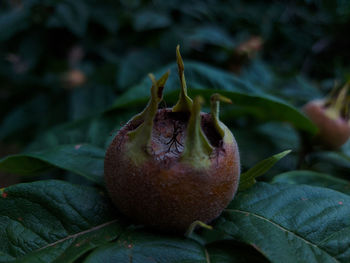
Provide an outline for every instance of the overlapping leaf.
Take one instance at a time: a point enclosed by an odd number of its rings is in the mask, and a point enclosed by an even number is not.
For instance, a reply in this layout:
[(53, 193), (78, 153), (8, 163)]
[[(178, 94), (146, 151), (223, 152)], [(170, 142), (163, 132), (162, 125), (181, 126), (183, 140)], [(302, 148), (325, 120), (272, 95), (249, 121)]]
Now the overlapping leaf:
[(225, 236), (251, 244), (264, 254), (272, 262), (283, 262), (287, 263), (302, 262), (350, 262), (350, 223), (349, 219), (350, 213), (350, 196), (329, 189), (307, 186), (300, 186), (279, 184), (271, 185), (264, 183), (258, 183), (249, 190), (239, 194), (225, 211), (216, 226)]
[(0, 203), (0, 262), (72, 262), (81, 255), (92, 249), (118, 237), (121, 230), (121, 223), (115, 218), (114, 211), (106, 197), (104, 192), (93, 188), (76, 186), (65, 182), (54, 181), (41, 181), (33, 183), (15, 185), (1, 190)]
[(346, 194), (350, 194), (350, 181), (345, 180), (326, 174), (311, 171), (303, 170), (299, 170), (297, 171), (292, 171), (284, 173), (278, 175), (273, 178), (273, 182), (279, 183), (302, 184), (324, 187), (330, 188)]
[[(185, 70), (186, 78), (189, 89), (189, 94), (193, 96), (200, 95), (209, 100), (211, 94), (218, 92), (231, 99), (236, 107), (239, 107), (239, 113), (247, 115), (252, 115), (262, 120), (273, 121), (279, 121), (288, 122), (297, 128), (312, 133), (316, 133), (316, 127), (304, 115), (291, 105), (279, 99), (267, 94), (263, 93), (257, 89), (253, 88), (249, 83), (244, 82), (230, 74), (203, 64), (197, 63), (185, 63)], [(149, 96), (149, 91), (150, 81), (145, 79), (139, 84), (130, 89), (117, 99), (112, 109), (122, 108), (133, 104), (137, 105), (144, 104)], [(172, 103), (178, 97), (177, 93), (179, 86), (176, 66), (172, 64), (159, 71), (158, 74), (164, 72), (170, 68), (172, 73), (169, 78), (165, 87), (165, 100)]]
[(0, 160), (0, 170), (14, 174), (27, 175), (32, 175), (56, 167), (78, 174), (98, 184), (102, 184), (103, 180), (103, 166), (105, 151), (102, 149), (91, 145), (83, 144), (77, 144), (75, 145), (63, 145), (42, 151), (36, 152), (19, 154), (6, 157)]

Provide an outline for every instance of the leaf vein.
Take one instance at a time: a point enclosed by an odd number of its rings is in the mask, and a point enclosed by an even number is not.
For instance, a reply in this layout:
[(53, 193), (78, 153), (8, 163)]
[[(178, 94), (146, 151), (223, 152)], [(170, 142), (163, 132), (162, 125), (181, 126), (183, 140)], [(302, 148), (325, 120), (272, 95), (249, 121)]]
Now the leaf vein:
[(42, 250), (49, 247), (54, 246), (58, 244), (68, 240), (70, 239), (74, 239), (82, 235), (95, 231), (107, 226), (112, 225), (112, 224), (117, 222), (119, 220), (115, 219), (113, 220), (100, 225), (94, 227), (90, 229), (85, 230), (81, 232), (76, 233), (68, 236), (62, 239), (58, 240), (43, 247), (37, 250), (38, 251)]
[(271, 224), (272, 224), (277, 227), (283, 231), (287, 232), (292, 234), (306, 243), (322, 251), (323, 251), (333, 259), (334, 259), (335, 262), (339, 262), (340, 263), (334, 256), (330, 254), (326, 251), (317, 245), (312, 243), (296, 233), (287, 229), (280, 225), (262, 216), (251, 212), (239, 210), (237, 209), (226, 209), (223, 211), (230, 212), (236, 212), (244, 214), (248, 214), (256, 217), (262, 220), (266, 221)]

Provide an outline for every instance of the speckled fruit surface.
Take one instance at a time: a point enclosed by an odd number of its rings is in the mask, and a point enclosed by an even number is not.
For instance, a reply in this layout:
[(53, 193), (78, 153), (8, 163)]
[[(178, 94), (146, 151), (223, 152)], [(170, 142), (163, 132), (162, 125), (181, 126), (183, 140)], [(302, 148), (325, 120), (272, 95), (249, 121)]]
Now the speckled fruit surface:
[(140, 121), (132, 121), (128, 123), (121, 129), (112, 142), (107, 151), (105, 159), (105, 179), (109, 194), (116, 206), (126, 215), (140, 223), (160, 229), (184, 231), (193, 221), (198, 220), (208, 223), (219, 216), (222, 211), (232, 199), (237, 189), (240, 171), (239, 156), (237, 144), (233, 136), (231, 143), (224, 143), (212, 125), (212, 120), (210, 115), (206, 113), (201, 113), (201, 127), (214, 149), (210, 157), (210, 167), (206, 169), (197, 169), (179, 160), (183, 151), (186, 133), (186, 128), (189, 117), (187, 113), (175, 113), (168, 109), (159, 109), (155, 117), (152, 132), (151, 147), (150, 151), (152, 155), (150, 159), (142, 163), (125, 154), (128, 140), (128, 132), (135, 129), (140, 125)]

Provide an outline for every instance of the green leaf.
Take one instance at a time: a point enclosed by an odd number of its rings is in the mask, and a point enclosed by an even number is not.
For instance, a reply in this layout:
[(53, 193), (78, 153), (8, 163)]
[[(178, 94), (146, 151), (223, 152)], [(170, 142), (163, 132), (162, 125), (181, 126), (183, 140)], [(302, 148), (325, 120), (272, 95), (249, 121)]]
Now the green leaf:
[(234, 200), (224, 212), (214, 228), (223, 233), (229, 238), (251, 244), (267, 257), (271, 262), (284, 263), (306, 262), (310, 263), (350, 262), (350, 196), (329, 189), (309, 186), (298, 186), (286, 184), (277, 184), (271, 185), (264, 183), (258, 183), (247, 191), (238, 194)]
[(191, 240), (177, 237), (169, 237), (143, 232), (134, 232), (126, 231), (117, 241), (99, 248), (94, 251), (86, 258), (85, 263), (112, 262), (125, 262), (160, 263), (208, 263), (204, 249), (197, 243)]
[(241, 174), (239, 186), (239, 191), (241, 191), (245, 190), (249, 188), (256, 183), (255, 177), (256, 178), (266, 173), (270, 168), (274, 166), (276, 162), (277, 162), (283, 158), (291, 152), (291, 150), (287, 150), (272, 156), (260, 162), (246, 172)]
[(36, 125), (38, 125), (43, 122), (47, 118), (46, 114), (49, 108), (49, 104), (47, 96), (38, 95), (33, 99), (28, 101), (17, 107), (7, 114), (6, 116), (0, 124), (0, 139), (4, 139), (10, 136), (29, 129)]
[(313, 134), (317, 131), (317, 127), (297, 109), (291, 105), (275, 97), (265, 94), (247, 94), (244, 92), (235, 92), (207, 89), (193, 89), (193, 88), (188, 91), (191, 96), (202, 95), (209, 102), (210, 95), (214, 93), (219, 93), (226, 97), (230, 98), (233, 102), (232, 110), (227, 115), (237, 112), (242, 116), (248, 116), (250, 115), (262, 121), (272, 121), (287, 122), (296, 128)]
[[(211, 88), (221, 90), (239, 91), (249, 93), (257, 93), (258, 91), (231, 74), (204, 64), (195, 62), (185, 62), (185, 72), (187, 84), (190, 91), (193, 85), (199, 86), (203, 88)], [(119, 96), (115, 102), (114, 106), (110, 109), (115, 109), (127, 107), (134, 103), (147, 102), (149, 97), (149, 92), (151, 84), (149, 78), (145, 76), (140, 83), (128, 89), (128, 91)], [(174, 92), (175, 102), (178, 97), (178, 93), (180, 89), (180, 83), (178, 75), (177, 64), (173, 63), (156, 71), (155, 75), (157, 78), (164, 74), (169, 69), (171, 73), (167, 81), (164, 91), (169, 94), (169, 92)], [(174, 57), (175, 59), (175, 52)]]
[(80, 37), (84, 35), (86, 31), (88, 22), (89, 14), (89, 10), (87, 6), (83, 1), (77, 0), (72, 2), (70, 1), (63, 1), (59, 3), (56, 7), (55, 13), (48, 22), (49, 26), (54, 27), (59, 26), (63, 26), (67, 27), (70, 31)]
[[(162, 60), (159, 56), (159, 52), (157, 50), (147, 49), (140, 50), (133, 50), (125, 54), (122, 59), (122, 67), (118, 70), (117, 83), (120, 89), (124, 90), (132, 85), (136, 83), (145, 76), (151, 71), (155, 68), (160, 67)], [(139, 62), (142, 61), (142, 63)]]
[(349, 173), (350, 169), (350, 157), (346, 154), (341, 152), (331, 151), (319, 151), (311, 153), (307, 156), (308, 166), (312, 168), (312, 170), (321, 171), (319, 172), (330, 174), (335, 174), (343, 176)]
[(91, 19), (97, 23), (101, 24), (105, 28), (111, 33), (116, 33), (119, 27), (119, 18), (115, 11), (113, 7), (106, 4), (102, 5), (95, 5), (94, 8), (90, 9), (91, 14)]
[[(317, 130), (314, 124), (298, 110), (291, 105), (282, 100), (267, 94), (234, 76), (224, 71), (200, 63), (188, 62), (185, 65), (185, 74), (188, 87), (188, 91), (191, 96), (202, 95), (208, 101), (212, 93), (219, 93), (231, 99), (233, 103), (231, 114), (239, 111), (242, 116), (252, 115), (263, 121), (273, 121), (288, 122), (298, 129), (314, 134)], [(145, 78), (141, 83), (131, 88), (117, 99), (115, 103), (110, 110), (130, 107), (130, 105), (144, 105), (147, 101), (149, 97), (150, 81)], [(178, 79), (176, 65), (172, 64), (156, 72), (156, 76), (159, 76), (170, 68), (171, 73), (164, 90), (165, 94), (165, 101), (175, 102), (178, 97), (178, 93), (180, 88), (180, 84)]]
[(5, 13), (1, 13), (0, 20), (0, 41), (4, 41), (7, 40), (17, 33), (28, 28), (30, 25), (30, 20), (28, 19), (30, 15), (29, 9), (30, 5), (26, 7), (14, 9)]
[(0, 262), (72, 262), (80, 256), (90, 250), (118, 237), (121, 230), (121, 224), (113, 216), (114, 211), (104, 193), (93, 188), (73, 185), (62, 181), (51, 180), (24, 184), (20, 184), (0, 190)]
[(103, 178), (104, 170), (103, 165), (105, 152), (104, 150), (91, 145), (83, 144), (78, 144), (74, 145), (63, 145), (42, 151), (38, 152), (26, 153), (8, 156), (0, 160), (0, 170), (14, 174), (27, 175), (32, 175), (56, 167), (67, 170), (82, 176), (96, 183), (101, 184), (103, 183)]
[[(92, 85), (85, 85), (81, 88), (75, 89), (70, 90), (69, 107), (69, 115), (71, 120), (75, 120), (82, 119), (85, 117), (99, 114), (103, 110), (110, 105), (112, 105), (115, 97), (111, 87), (106, 86), (97, 84)], [(103, 71), (102, 66), (99, 70)]]
[(350, 194), (350, 181), (340, 179), (330, 175), (306, 170), (302, 170), (300, 171), (292, 171), (280, 174), (274, 177), (272, 182), (275, 183), (303, 184), (322, 187), (330, 188), (346, 194)]
[(200, 26), (193, 29), (193, 31), (190, 31), (188, 36), (185, 40), (194, 43), (192, 42), (198, 43), (195, 45), (201, 45), (203, 46), (208, 44), (211, 45), (218, 46), (232, 50), (235, 44), (231, 36), (230, 35), (224, 28), (216, 26), (209, 25), (203, 25), (205, 26)]
[(27, 147), (26, 152), (31, 152), (54, 147), (64, 144), (90, 144), (102, 148), (106, 148), (112, 139), (114, 134), (125, 124), (136, 111), (131, 110), (123, 112), (124, 111), (113, 112), (109, 114), (103, 114), (80, 120), (69, 122), (55, 127), (37, 136), (36, 140)]
[(134, 15), (135, 19), (133, 25), (134, 29), (137, 31), (142, 31), (158, 29), (165, 28), (171, 25), (171, 20), (167, 14), (159, 12), (156, 12), (152, 10), (144, 10)]

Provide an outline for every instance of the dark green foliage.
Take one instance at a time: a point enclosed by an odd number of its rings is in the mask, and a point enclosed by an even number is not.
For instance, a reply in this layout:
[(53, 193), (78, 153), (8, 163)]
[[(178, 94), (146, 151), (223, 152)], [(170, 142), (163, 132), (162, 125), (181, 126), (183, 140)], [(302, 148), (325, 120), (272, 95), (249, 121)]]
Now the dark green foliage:
[[(186, 0), (177, 1), (123, 0), (5, 0), (0, 3), (0, 262), (155, 262), (159, 263), (304, 262), (350, 262), (350, 143), (335, 151), (319, 148), (308, 149), (312, 137), (317, 131), (315, 126), (299, 109), (308, 101), (326, 96), (337, 80), (340, 85), (350, 79), (350, 3), (345, 0), (252, 1)], [(198, 229), (186, 236), (162, 234), (135, 224), (133, 220), (120, 215), (111, 204), (104, 188), (103, 165), (105, 150), (119, 129), (137, 112), (143, 108), (149, 97), (150, 80), (146, 76), (152, 71), (157, 77), (171, 70), (160, 107), (172, 105), (177, 99), (180, 85), (175, 62), (175, 46), (180, 43), (190, 97), (202, 94), (205, 100), (204, 111), (208, 111), (210, 95), (217, 92), (231, 99), (233, 105), (221, 105), (220, 119), (232, 130), (240, 149), (242, 174), (240, 191), (224, 213), (212, 224), (213, 230)], [(21, 183), (8, 187), (3, 179), (17, 176)]]

